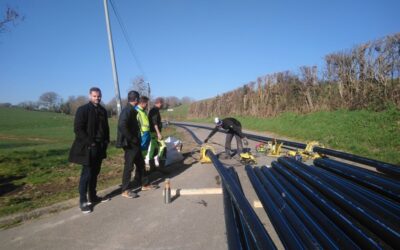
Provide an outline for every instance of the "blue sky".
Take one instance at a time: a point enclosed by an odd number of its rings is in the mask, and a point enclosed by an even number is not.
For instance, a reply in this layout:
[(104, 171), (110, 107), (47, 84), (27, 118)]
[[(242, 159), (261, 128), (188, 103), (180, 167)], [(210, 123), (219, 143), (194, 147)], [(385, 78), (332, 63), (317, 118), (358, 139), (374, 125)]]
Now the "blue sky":
[[(399, 15), (400, 1), (396, 0), (302, 0), (258, 0), (145, 0), (113, 0), (125, 25), (146, 78), (151, 83), (153, 96), (188, 96), (198, 100), (212, 97), (236, 88), (261, 76), (283, 70), (296, 70), (303, 65), (323, 65), (323, 59), (326, 54), (344, 49), (400, 31), (400, 20)], [(9, 32), (0, 34), (0, 102), (10, 102), (16, 104), (23, 101), (36, 101), (42, 93), (53, 90), (66, 100), (68, 96), (86, 95), (90, 86), (99, 86), (103, 91), (103, 101), (108, 102), (114, 95), (114, 90), (104, 13), (103, 0), (0, 0), (0, 10), (9, 4), (25, 16), (25, 20)], [(110, 5), (110, 13), (120, 85), (121, 96), (125, 97), (132, 84), (132, 80), (142, 74), (130, 52)]]

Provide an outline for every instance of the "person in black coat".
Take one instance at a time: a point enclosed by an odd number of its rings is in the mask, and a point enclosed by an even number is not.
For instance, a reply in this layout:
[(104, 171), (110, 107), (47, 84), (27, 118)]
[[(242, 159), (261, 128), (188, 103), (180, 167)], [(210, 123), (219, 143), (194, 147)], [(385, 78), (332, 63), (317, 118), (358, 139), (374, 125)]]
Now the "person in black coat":
[(95, 203), (109, 200), (96, 195), (97, 178), (101, 167), (102, 160), (107, 157), (106, 152), (107, 147), (110, 140), (109, 133), (109, 128), (107, 112), (100, 104), (102, 95), (100, 88), (94, 87), (89, 90), (89, 103), (81, 106), (77, 109), (74, 122), (74, 127), (75, 139), (70, 150), (69, 159), (70, 162), (82, 165), (82, 168), (79, 185), (80, 201), (80, 207), (83, 213), (89, 213), (93, 210), (91, 206)]
[(139, 101), (139, 93), (136, 91), (130, 91), (128, 94), (128, 102), (120, 114), (118, 124), (116, 148), (123, 148), (124, 152), (124, 166), (121, 189), (122, 193), (121, 195), (126, 198), (135, 198), (139, 196), (129, 189), (129, 185), (134, 165), (136, 166), (135, 170), (134, 181), (140, 186), (143, 191), (153, 189), (153, 186), (146, 183), (146, 185), (142, 185), (145, 166), (144, 159), (141, 152), (141, 143), (140, 130), (137, 118), (137, 112), (135, 108)]
[(231, 144), (233, 137), (235, 137), (237, 144), (237, 153), (239, 154), (243, 152), (243, 149), (242, 138), (245, 145), (249, 145), (246, 138), (242, 132), (242, 127), (240, 122), (234, 118), (229, 117), (221, 120), (217, 117), (214, 119), (216, 126), (210, 133), (204, 141), (204, 143), (207, 143), (210, 138), (220, 129), (224, 129), (227, 134), (225, 142), (225, 158), (231, 158)]

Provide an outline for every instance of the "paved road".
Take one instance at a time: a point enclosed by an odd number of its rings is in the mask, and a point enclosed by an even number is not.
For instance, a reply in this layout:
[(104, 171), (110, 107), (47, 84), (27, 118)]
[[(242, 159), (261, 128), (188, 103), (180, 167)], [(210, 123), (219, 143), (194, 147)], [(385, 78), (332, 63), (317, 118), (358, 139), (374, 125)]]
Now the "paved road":
[[(0, 231), (0, 249), (227, 249), (222, 194), (183, 196), (178, 197), (169, 204), (164, 204), (162, 194), (162, 188), (153, 191), (139, 192), (140, 198), (130, 199), (123, 198), (119, 195), (113, 197), (111, 201), (97, 205), (92, 214), (82, 214), (78, 207), (73, 208), (54, 214), (48, 215), (7, 230)], [(213, 188), (220, 187), (217, 170), (210, 164), (201, 164), (197, 162), (198, 153), (194, 158), (189, 156), (185, 161), (183, 167), (158, 180), (163, 188), (163, 178), (170, 177), (172, 188), (188, 189), (201, 188)], [(241, 164), (233, 159), (224, 162), (234, 167), (239, 174), (246, 196), (251, 204), (258, 199), (255, 194)], [(196, 142), (193, 138), (197, 137), (201, 140), (205, 138), (210, 131), (202, 129), (190, 128), (193, 133), (184, 141), (184, 147), (196, 147)], [(263, 209), (255, 209), (279, 249), (283, 248)], [(218, 132), (210, 141), (214, 143), (217, 153), (223, 151), (224, 134)], [(259, 165), (269, 164), (272, 159), (264, 158), (259, 158)], [(250, 142), (250, 146), (254, 147), (255, 142)]]

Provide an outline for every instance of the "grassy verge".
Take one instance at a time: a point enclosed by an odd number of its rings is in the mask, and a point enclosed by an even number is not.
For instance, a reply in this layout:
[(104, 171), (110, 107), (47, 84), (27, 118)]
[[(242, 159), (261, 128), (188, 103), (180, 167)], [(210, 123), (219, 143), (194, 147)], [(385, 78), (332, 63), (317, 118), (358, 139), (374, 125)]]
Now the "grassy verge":
[[(245, 129), (256, 131), (268, 131), (301, 142), (316, 140), (329, 148), (349, 152), (358, 155), (396, 164), (400, 164), (400, 111), (395, 108), (391, 108), (382, 112), (374, 112), (365, 110), (353, 111), (341, 110), (330, 112), (317, 112), (304, 115), (299, 115), (291, 113), (286, 113), (273, 118), (237, 117), (241, 122)], [(207, 119), (197, 119), (191, 121), (212, 123), (213, 119), (209, 118)]]
[(177, 107), (175, 107), (170, 111), (163, 110), (161, 114), (163, 119), (170, 121), (185, 120), (187, 119), (187, 115), (189, 110), (189, 104), (184, 104), (186, 105), (181, 105)]
[[(74, 137), (73, 130), (73, 117), (55, 113), (28, 111), (22, 109), (6, 108), (0, 108), (0, 217), (19, 212), (23, 212), (46, 206), (78, 196), (77, 190), (81, 166), (72, 164), (67, 161), (69, 150)], [(108, 152), (108, 158), (103, 162), (98, 184), (98, 190), (114, 185), (119, 183), (122, 175), (123, 158), (122, 151), (110, 145)], [(111, 142), (116, 139), (116, 119), (110, 119)], [(173, 128), (168, 128), (163, 131), (164, 136), (179, 136)]]

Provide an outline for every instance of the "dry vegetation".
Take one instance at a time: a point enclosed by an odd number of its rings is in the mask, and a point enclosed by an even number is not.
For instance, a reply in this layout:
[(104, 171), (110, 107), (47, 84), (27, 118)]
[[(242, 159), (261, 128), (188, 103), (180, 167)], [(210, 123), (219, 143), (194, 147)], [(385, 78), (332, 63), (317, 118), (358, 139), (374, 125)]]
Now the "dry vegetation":
[(288, 71), (280, 72), (258, 78), (256, 82), (251, 82), (237, 89), (211, 99), (196, 102), (190, 105), (189, 116), (193, 118), (209, 117), (214, 115), (225, 116), (229, 115), (267, 117), (274, 116), (283, 112), (293, 112), (302, 114), (317, 111), (330, 111), (340, 109), (354, 110), (359, 109), (368, 109), (378, 111), (382, 110), (391, 105), (400, 108), (400, 33), (356, 46), (352, 49), (325, 55), (325, 65), (323, 69), (318, 70), (316, 66), (303, 66), (296, 72)]

